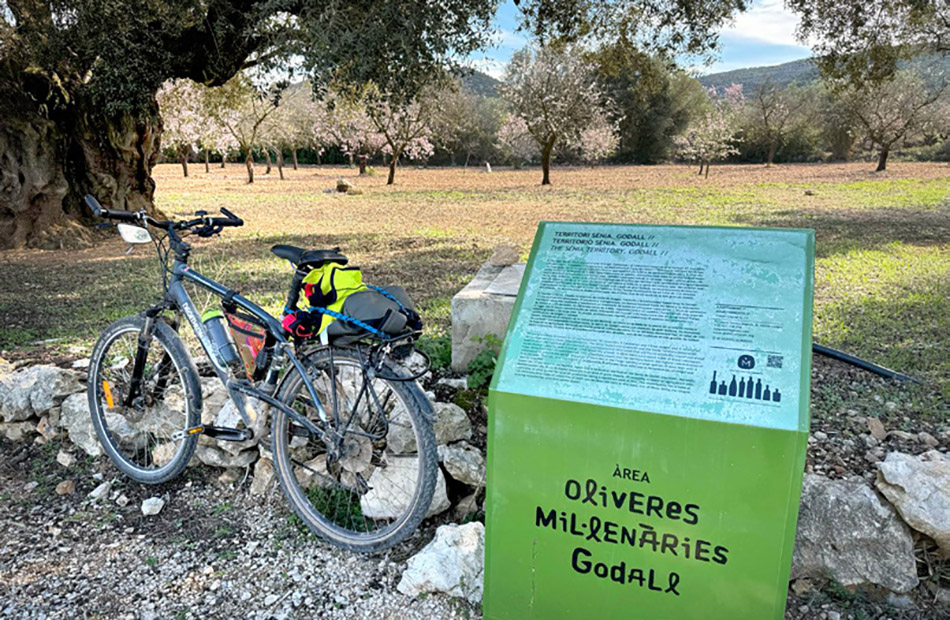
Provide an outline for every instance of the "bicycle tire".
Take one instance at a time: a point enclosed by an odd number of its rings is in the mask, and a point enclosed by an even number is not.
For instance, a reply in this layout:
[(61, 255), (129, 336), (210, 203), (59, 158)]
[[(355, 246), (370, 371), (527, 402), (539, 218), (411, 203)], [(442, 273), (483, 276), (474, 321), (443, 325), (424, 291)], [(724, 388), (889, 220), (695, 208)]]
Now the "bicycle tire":
[[(120, 471), (135, 481), (146, 484), (159, 484), (177, 477), (190, 461), (197, 445), (197, 435), (189, 435), (182, 439), (168, 441), (181, 441), (168, 461), (155, 467), (145, 467), (135, 462), (124, 454), (117, 439), (109, 430), (110, 424), (118, 425), (128, 423), (128, 419), (114, 417), (122, 414), (108, 412), (104, 384), (106, 356), (122, 336), (133, 335), (137, 339), (146, 324), (143, 316), (130, 316), (115, 321), (103, 330), (93, 350), (90, 362), (87, 389), (88, 402), (94, 430), (104, 451)], [(171, 424), (178, 425), (176, 412), (172, 412), (173, 420), (169, 425), (168, 432), (199, 426), (201, 418), (202, 396), (197, 370), (180, 337), (164, 320), (155, 319), (152, 339), (160, 345), (162, 353), (168, 357), (172, 364), (170, 371), (176, 373), (181, 385), (181, 402), (183, 409), (179, 428), (171, 428)], [(156, 420), (146, 412), (135, 424), (128, 427), (148, 437), (156, 427), (146, 430), (150, 424), (160, 425), (167, 420)], [(154, 461), (153, 449), (146, 443), (143, 456)]]
[[(349, 551), (369, 553), (385, 550), (405, 540), (424, 519), (432, 501), (437, 479), (437, 450), (431, 422), (433, 415), (431, 405), (415, 381), (390, 381), (376, 377), (375, 381), (382, 383), (398, 397), (402, 406), (397, 415), (405, 411), (411, 423), (416, 453), (407, 455), (384, 452), (368, 480), (373, 482), (376, 471), (415, 460), (416, 484), (409, 499), (404, 492), (394, 504), (405, 501), (405, 507), (399, 515), (391, 518), (366, 517), (367, 505), (363, 503), (375, 491), (380, 497), (383, 491), (372, 488), (359, 498), (358, 510), (362, 517), (362, 525), (354, 514), (347, 513), (345, 526), (333, 520), (339, 509), (318, 497), (313, 497), (314, 487), (327, 486), (321, 483), (304, 490), (295, 472), (295, 465), (302, 465), (292, 455), (291, 417), (275, 407), (271, 429), (271, 439), (277, 476), (282, 490), (295, 513), (312, 532), (333, 545)], [(306, 392), (299, 374), (293, 370), (283, 380), (277, 392), (277, 399), (292, 408), (302, 390)], [(321, 347), (303, 356), (301, 360), (306, 369), (329, 368), (330, 349)], [(333, 348), (334, 366), (359, 364), (359, 357), (353, 348)], [(398, 365), (386, 364), (384, 368), (387, 376), (409, 377)], [(317, 490), (329, 495), (355, 491), (337, 481), (338, 487)], [(375, 531), (359, 531), (359, 525), (367, 526), (367, 521), (390, 521)], [(350, 503), (346, 507), (347, 511), (358, 509)], [(324, 402), (329, 414), (331, 404)], [(341, 478), (346, 475), (341, 468)], [(323, 504), (322, 510), (315, 503)]]

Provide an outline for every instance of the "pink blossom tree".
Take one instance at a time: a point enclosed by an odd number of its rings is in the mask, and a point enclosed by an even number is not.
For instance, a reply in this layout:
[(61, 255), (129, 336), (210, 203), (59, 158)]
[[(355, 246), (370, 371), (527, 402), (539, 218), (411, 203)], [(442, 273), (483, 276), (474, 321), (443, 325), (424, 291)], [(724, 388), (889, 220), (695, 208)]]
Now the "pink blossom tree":
[(528, 131), (527, 125), (521, 117), (514, 115), (508, 115), (503, 121), (498, 131), (497, 147), (507, 162), (517, 167), (529, 162), (536, 160), (540, 153), (538, 144)]
[(206, 119), (203, 108), (201, 86), (189, 79), (178, 79), (165, 82), (156, 96), (163, 121), (163, 140), (176, 151), (182, 166), (184, 176), (189, 177), (188, 157), (201, 138)]
[(685, 135), (676, 137), (675, 144), (680, 157), (700, 164), (699, 174), (703, 174), (703, 168), (708, 179), (710, 164), (737, 152), (737, 123), (744, 100), (741, 85), (734, 84), (725, 89), (724, 97), (716, 97), (715, 90), (711, 88), (709, 105), (706, 111), (695, 118), (690, 124)]
[(606, 125), (604, 107), (605, 99), (597, 83), (595, 68), (583, 58), (579, 50), (567, 49), (562, 51), (544, 47), (537, 50), (527, 48), (514, 54), (508, 68), (501, 91), (502, 96), (509, 104), (513, 114), (521, 118), (529, 135), (535, 140), (540, 150), (543, 175), (542, 185), (549, 185), (551, 156), (556, 147), (580, 143), (584, 131), (599, 124)]
[(396, 168), (399, 160), (403, 155), (410, 159), (427, 159), (434, 151), (434, 147), (430, 139), (432, 135), (431, 123), (434, 110), (432, 92), (427, 92), (408, 102), (396, 101), (390, 96), (369, 85), (363, 95), (366, 113), (384, 143), (381, 150), (390, 160), (387, 185), (393, 185)]

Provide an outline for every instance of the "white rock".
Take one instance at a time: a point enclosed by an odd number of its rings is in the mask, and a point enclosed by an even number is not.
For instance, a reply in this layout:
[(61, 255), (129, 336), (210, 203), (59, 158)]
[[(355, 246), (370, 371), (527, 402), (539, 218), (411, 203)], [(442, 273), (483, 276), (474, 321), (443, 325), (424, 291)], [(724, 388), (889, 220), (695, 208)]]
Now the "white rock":
[(73, 361), (70, 368), (78, 370), (87, 370), (90, 365), (90, 358), (84, 358)]
[[(471, 438), (472, 430), (470, 420), (463, 409), (455, 404), (437, 402), (432, 405), (435, 421), (433, 428), (437, 445), (446, 444)], [(387, 448), (397, 454), (407, 454), (416, 452), (417, 448), (414, 434), (408, 413), (400, 401), (390, 414), (389, 429), (387, 436)]]
[(128, 497), (124, 494), (121, 494), (116, 500), (116, 504), (120, 506), (120, 507), (124, 507), (127, 506), (130, 501)]
[[(401, 456), (389, 458), (387, 467), (376, 468), (367, 483), (371, 489), (360, 498), (362, 513), (369, 518), (396, 518), (405, 512), (412, 498), (411, 493), (417, 485), (418, 466), (418, 457)], [(445, 478), (438, 467), (436, 471), (437, 476), (436, 485), (432, 500), (426, 517), (441, 513), (451, 506), (447, 496)]]
[(201, 380), (202, 396), (202, 423), (207, 424), (214, 424), (216, 417), (224, 406), (229, 400), (227, 389), (217, 377), (212, 378), (205, 378)]
[(158, 497), (152, 497), (144, 500), (141, 505), (141, 510), (144, 516), (151, 516), (159, 514), (165, 505), (165, 501)]
[(935, 540), (945, 556), (950, 556), (950, 458), (934, 449), (919, 456), (912, 456), (897, 452), (891, 452), (879, 466), (877, 488), (894, 506), (910, 527), (929, 536)]
[(906, 592), (917, 586), (918, 581), (912, 534), (890, 505), (883, 502), (869, 485), (859, 478), (848, 480), (832, 480), (808, 473), (804, 480), (790, 579), (809, 578), (820, 580), (831, 578), (844, 586), (877, 585), (896, 592)]
[[(252, 419), (251, 428), (254, 434), (252, 438), (246, 441), (238, 442), (219, 440), (215, 440), (215, 446), (235, 456), (243, 451), (256, 446), (266, 431), (267, 409), (264, 404), (256, 399), (248, 399), (248, 412)], [(230, 428), (244, 428), (244, 424), (236, 406), (231, 400), (227, 400), (214, 419), (214, 426)]]
[(474, 605), (480, 603), (482, 598), (484, 565), (484, 526), (479, 522), (472, 522), (461, 526), (454, 524), (440, 526), (433, 541), (407, 561), (407, 568), (396, 588), (408, 597), (430, 592), (438, 592), (465, 599)]
[(463, 390), (468, 388), (468, 382), (466, 377), (459, 378), (443, 378), (438, 380), (436, 384), (439, 385), (443, 385), (453, 389), (459, 390)]
[(75, 462), (75, 457), (70, 453), (60, 449), (56, 457), (57, 462), (64, 467), (71, 467)]
[(102, 449), (95, 432), (91, 420), (87, 397), (85, 393), (78, 393), (70, 396), (62, 403), (60, 418), (61, 424), (65, 429), (71, 442), (78, 446), (91, 456), (98, 456), (102, 454)]
[(15, 442), (19, 442), (27, 440), (35, 430), (35, 426), (33, 422), (26, 420), (18, 422), (4, 422), (0, 423), (0, 432), (9, 440)]
[(433, 405), (435, 420), (433, 427), (437, 445), (441, 445), (471, 438), (472, 430), (469, 418), (462, 408), (452, 403), (437, 403)]
[(96, 500), (100, 500), (106, 497), (110, 493), (112, 486), (112, 482), (107, 481), (100, 484), (92, 491), (88, 495), (91, 499)]
[(235, 455), (225, 451), (215, 446), (203, 445), (199, 444), (196, 449), (195, 456), (203, 463), (215, 467), (227, 468), (244, 467), (256, 461), (259, 457), (259, 451), (255, 449), (246, 450)]
[(461, 372), (466, 371), (469, 364), (486, 345), (480, 339), (487, 335), (492, 335), (500, 339), (504, 338), (524, 271), (524, 265), (494, 265), (490, 261), (481, 267), (472, 281), (451, 299), (452, 369)]
[(0, 416), (7, 421), (22, 421), (34, 415), (41, 415), (64, 400), (68, 395), (82, 390), (81, 373), (48, 365), (35, 365), (0, 376)]
[(270, 459), (261, 458), (254, 466), (254, 473), (253, 480), (250, 487), (250, 493), (253, 495), (264, 495), (274, 487), (275, 477), (275, 471), (273, 463)]
[(485, 477), (485, 459), (480, 450), (463, 441), (454, 444), (437, 446), (439, 457), (448, 473), (453, 479), (473, 487), (479, 487), (484, 485)]

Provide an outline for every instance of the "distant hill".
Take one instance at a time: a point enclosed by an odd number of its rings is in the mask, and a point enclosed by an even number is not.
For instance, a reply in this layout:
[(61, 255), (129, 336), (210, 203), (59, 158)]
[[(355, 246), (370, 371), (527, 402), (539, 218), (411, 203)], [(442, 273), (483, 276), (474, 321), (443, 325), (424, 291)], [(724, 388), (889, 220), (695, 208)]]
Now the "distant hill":
[[(769, 78), (775, 86), (783, 87), (793, 83), (805, 85), (819, 78), (819, 70), (810, 58), (771, 66), (745, 68), (698, 77), (699, 82), (706, 88), (713, 87), (720, 91), (734, 83), (741, 84), (746, 93), (752, 92)], [(933, 88), (946, 81), (950, 68), (950, 55), (929, 54), (919, 56), (901, 65), (905, 68), (916, 69), (922, 73), (929, 87)]]
[(743, 85), (744, 92), (751, 92), (770, 79), (774, 85), (781, 87), (794, 83), (805, 84), (818, 78), (818, 70), (811, 59), (803, 59), (778, 65), (746, 68), (707, 75), (698, 78), (699, 82), (706, 88), (713, 87), (720, 91), (734, 83)]
[(469, 70), (461, 78), (463, 85), (476, 94), (486, 97), (498, 97), (498, 88), (501, 82), (485, 73), (475, 70)]

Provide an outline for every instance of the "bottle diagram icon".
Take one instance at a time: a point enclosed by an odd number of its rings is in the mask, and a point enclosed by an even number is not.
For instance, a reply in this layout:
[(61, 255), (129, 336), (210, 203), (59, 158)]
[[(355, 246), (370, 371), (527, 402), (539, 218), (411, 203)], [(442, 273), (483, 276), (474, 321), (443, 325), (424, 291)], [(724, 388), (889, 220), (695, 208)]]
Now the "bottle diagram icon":
[(782, 395), (779, 389), (767, 383), (763, 385), (762, 378), (744, 377), (738, 377), (733, 374), (729, 383), (718, 377), (717, 371), (714, 371), (709, 386), (709, 393), (713, 395), (750, 399), (778, 403), (782, 401)]

